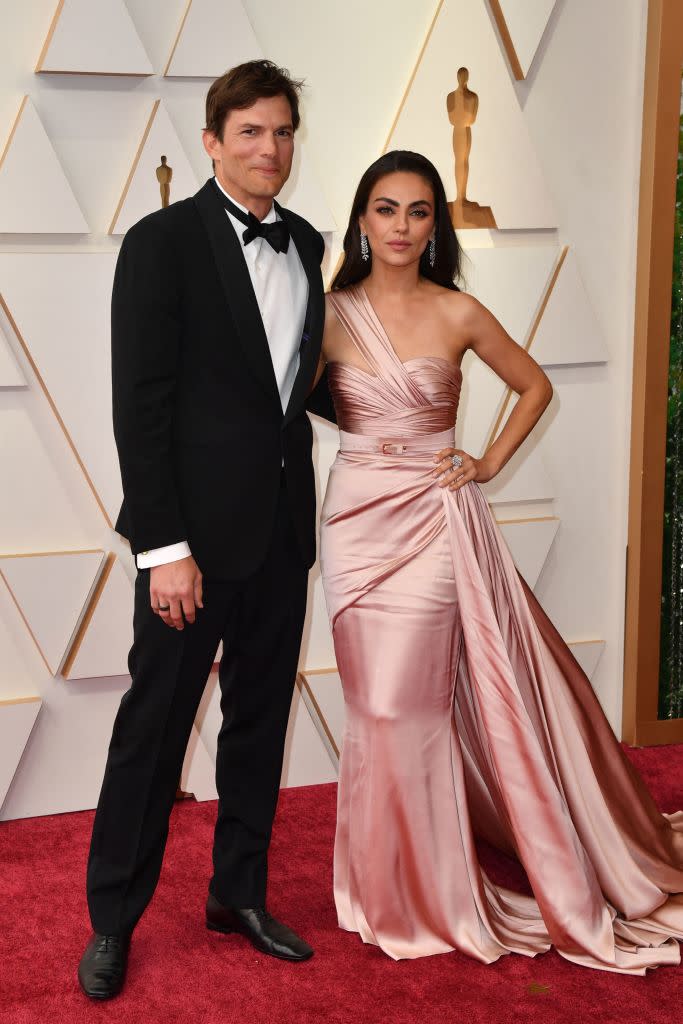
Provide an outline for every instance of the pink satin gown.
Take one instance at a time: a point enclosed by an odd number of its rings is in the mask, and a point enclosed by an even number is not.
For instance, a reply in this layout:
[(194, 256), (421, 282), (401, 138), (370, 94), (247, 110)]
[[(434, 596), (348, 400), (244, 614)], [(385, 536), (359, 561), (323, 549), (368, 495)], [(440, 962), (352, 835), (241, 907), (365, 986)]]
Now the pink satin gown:
[[(681, 961), (677, 939), (683, 938), (683, 814), (662, 816), (613, 735), (587, 678), (516, 569), (479, 486), (472, 482), (453, 493), (432, 479), (434, 453), (452, 443), (461, 383), (461, 370), (438, 356), (399, 360), (361, 285), (332, 295), (333, 307), (369, 370), (337, 363), (328, 368), (340, 425), (340, 450), (332, 467), (322, 515), (321, 560), (325, 592), (348, 713), (341, 758), (333, 887), (340, 925), (398, 960), (457, 950), (487, 963), (510, 951), (532, 956), (553, 947), (568, 960), (590, 967), (632, 974)], [(517, 857), (528, 875), (534, 898), (500, 888), (489, 880), (477, 860), (476, 834)]]

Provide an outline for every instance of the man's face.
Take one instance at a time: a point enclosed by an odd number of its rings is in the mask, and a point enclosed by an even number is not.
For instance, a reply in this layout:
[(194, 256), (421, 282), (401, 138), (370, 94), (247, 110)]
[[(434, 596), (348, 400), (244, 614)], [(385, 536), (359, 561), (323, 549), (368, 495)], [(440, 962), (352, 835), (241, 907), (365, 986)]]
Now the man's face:
[(294, 133), (290, 104), (284, 95), (260, 98), (251, 107), (231, 110), (225, 120), (222, 143), (212, 132), (205, 130), (203, 136), (205, 149), (214, 162), (216, 176), (225, 189), (240, 203), (249, 206), (249, 200), (271, 200), (279, 193), (290, 175), (294, 145)]

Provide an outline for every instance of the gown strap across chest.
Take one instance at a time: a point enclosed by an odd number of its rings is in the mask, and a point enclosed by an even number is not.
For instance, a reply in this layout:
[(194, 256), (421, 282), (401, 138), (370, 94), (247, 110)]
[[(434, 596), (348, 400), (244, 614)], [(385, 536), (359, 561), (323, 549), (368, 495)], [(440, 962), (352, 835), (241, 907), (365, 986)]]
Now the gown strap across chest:
[(419, 407), (425, 405), (425, 396), (413, 379), (406, 366), (399, 358), (362, 285), (358, 284), (337, 292), (330, 293), (330, 300), (336, 315), (360, 354), (377, 378), (377, 384), (403, 406)]

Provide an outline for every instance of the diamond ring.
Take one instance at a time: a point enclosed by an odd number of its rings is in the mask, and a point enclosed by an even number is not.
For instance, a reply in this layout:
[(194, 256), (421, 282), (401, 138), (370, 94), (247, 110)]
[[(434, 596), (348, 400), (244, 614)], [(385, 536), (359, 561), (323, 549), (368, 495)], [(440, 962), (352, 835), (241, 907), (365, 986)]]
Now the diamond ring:
[(463, 460), (461, 456), (457, 454), (454, 454), (451, 459), (454, 468), (458, 468), (462, 466)]

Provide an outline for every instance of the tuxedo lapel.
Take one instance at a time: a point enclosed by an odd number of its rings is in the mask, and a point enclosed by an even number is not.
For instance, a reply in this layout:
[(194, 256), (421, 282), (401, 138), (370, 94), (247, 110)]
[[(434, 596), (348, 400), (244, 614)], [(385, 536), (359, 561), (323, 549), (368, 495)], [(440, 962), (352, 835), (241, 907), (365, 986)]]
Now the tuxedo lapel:
[(319, 358), (324, 320), (324, 297), (318, 256), (296, 218), (290, 216), (288, 211), (276, 203), (277, 212), (284, 219), (288, 226), (308, 280), (308, 300), (304, 326), (299, 350), (300, 356), (299, 366), (285, 414), (284, 420), (285, 424), (294, 417), (303, 405), (312, 385)]
[(224, 294), (237, 326), (239, 339), (253, 371), (267, 392), (280, 404), (279, 394), (266, 334), (247, 265), (242, 250), (242, 244), (231, 224), (218, 195), (210, 179), (193, 198), (208, 235)]

